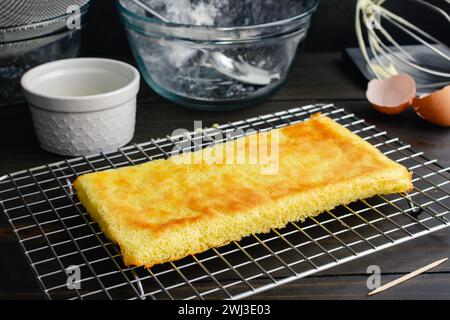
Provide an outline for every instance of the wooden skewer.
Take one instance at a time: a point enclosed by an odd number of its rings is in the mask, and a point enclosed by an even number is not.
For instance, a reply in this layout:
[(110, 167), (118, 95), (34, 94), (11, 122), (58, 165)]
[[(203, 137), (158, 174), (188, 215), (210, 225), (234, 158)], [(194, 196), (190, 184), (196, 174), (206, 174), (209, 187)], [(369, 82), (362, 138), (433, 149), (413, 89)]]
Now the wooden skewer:
[(418, 275), (436, 267), (448, 260), (448, 258), (444, 258), (421, 268), (417, 270), (403, 276), (397, 279), (387, 283), (372, 291), (368, 293), (368, 296), (370, 296), (381, 292), (399, 284), (408, 280)]

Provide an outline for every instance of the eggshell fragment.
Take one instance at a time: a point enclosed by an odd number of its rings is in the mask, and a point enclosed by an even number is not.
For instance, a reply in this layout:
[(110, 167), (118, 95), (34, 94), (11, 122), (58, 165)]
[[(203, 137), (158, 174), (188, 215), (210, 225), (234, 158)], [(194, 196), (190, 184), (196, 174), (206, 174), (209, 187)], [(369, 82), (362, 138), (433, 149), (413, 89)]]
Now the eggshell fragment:
[(406, 110), (412, 105), (416, 92), (416, 84), (414, 79), (407, 74), (400, 74), (382, 80), (374, 79), (369, 82), (366, 97), (375, 109), (383, 113), (391, 115), (398, 114)]
[(433, 123), (442, 126), (450, 126), (450, 84), (442, 89), (433, 93), (420, 97), (415, 99), (413, 103), (413, 107), (415, 111), (420, 117)]

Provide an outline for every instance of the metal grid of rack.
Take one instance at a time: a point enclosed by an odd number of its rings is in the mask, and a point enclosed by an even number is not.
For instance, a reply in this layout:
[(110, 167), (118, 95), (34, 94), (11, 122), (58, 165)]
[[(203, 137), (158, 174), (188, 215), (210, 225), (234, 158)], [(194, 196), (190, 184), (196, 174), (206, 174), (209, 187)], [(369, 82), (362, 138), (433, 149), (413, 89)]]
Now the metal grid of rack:
[[(240, 299), (309, 275), (449, 226), (450, 204), (450, 168), (445, 168), (404, 144), (397, 138), (391, 138), (384, 132), (338, 107), (329, 104), (305, 106), (219, 126), (217, 128), (225, 133), (238, 129), (269, 130), (302, 121), (317, 112), (327, 115), (379, 148), (386, 155), (413, 171), (414, 190), (408, 194), (382, 195), (339, 207), (303, 222), (292, 222), (282, 229), (273, 229), (270, 233), (253, 235), (228, 245), (150, 268), (125, 266), (118, 248), (106, 238), (78, 200), (71, 184), (77, 176), (89, 172), (131, 165), (169, 156), (175, 149), (173, 140), (169, 137), (125, 147), (113, 153), (73, 159), (17, 172), (0, 178), (0, 204), (11, 225), (28, 262), (46, 297), (54, 299)], [(187, 135), (193, 142), (193, 148), (207, 146), (207, 136), (213, 132), (211, 128)], [(67, 285), (74, 266), (80, 271), (80, 279), (70, 290)]]

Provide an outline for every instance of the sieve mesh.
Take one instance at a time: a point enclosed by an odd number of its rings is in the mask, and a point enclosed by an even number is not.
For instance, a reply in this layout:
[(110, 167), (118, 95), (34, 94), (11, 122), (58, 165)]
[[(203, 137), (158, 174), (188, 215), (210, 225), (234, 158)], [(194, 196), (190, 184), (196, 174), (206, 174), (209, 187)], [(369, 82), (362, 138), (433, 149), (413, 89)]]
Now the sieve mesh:
[(70, 6), (78, 6), (81, 11), (85, 10), (91, 0), (0, 0), (0, 42), (23, 40), (48, 34), (58, 31), (65, 27), (66, 21), (70, 14), (66, 13)]

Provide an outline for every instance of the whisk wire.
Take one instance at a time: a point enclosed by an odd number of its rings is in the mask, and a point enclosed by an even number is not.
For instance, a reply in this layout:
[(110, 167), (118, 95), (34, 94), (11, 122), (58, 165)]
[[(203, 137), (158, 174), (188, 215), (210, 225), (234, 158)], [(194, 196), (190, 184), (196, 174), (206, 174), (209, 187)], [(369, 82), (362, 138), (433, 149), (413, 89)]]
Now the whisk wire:
[[(450, 15), (441, 8), (435, 6), (423, 0), (412, 0), (410, 1), (415, 1), (419, 3), (424, 6), (425, 6), (439, 14), (441, 14), (450, 24)], [(450, 0), (446, 0), (447, 3), (450, 4)]]
[[(421, 84), (421, 87), (432, 87), (444, 85), (450, 83), (450, 73), (446, 67), (444, 61), (450, 61), (450, 52), (446, 44), (422, 29), (418, 26), (397, 14), (387, 9), (383, 6), (388, 0), (358, 0), (355, 21), (355, 29), (360, 49), (369, 69), (374, 76), (378, 78), (385, 78), (398, 73), (398, 70), (409, 70), (418, 79), (424, 79)], [(425, 64), (412, 53), (408, 52), (404, 47), (397, 42), (388, 30), (381, 25), (381, 21), (387, 21), (394, 27), (403, 32), (430, 53), (435, 54), (440, 59), (444, 59), (439, 62), (445, 65), (443, 68), (435, 66), (434, 61), (432, 61), (433, 66)], [(425, 8), (443, 17), (448, 22), (450, 22), (449, 14), (442, 8), (434, 4), (421, 0), (410, 0), (410, 2), (414, 2), (421, 6), (421, 10)], [(450, 0), (442, 0), (443, 3), (450, 4)], [(379, 18), (379, 22), (374, 20)], [(368, 40), (367, 46), (365, 38)], [(437, 77), (445, 79), (440, 80)]]
[(445, 59), (450, 60), (450, 57), (446, 55), (435, 47), (431, 45), (408, 29), (409, 28), (427, 38), (435, 44), (438, 44), (445, 47), (445, 44), (436, 38), (432, 36), (428, 33), (419, 28), (415, 25), (406, 20), (399, 16), (381, 7), (380, 6), (380, 11), (385, 14), (386, 20), (393, 24), (419, 42), (423, 44), (440, 55)]

